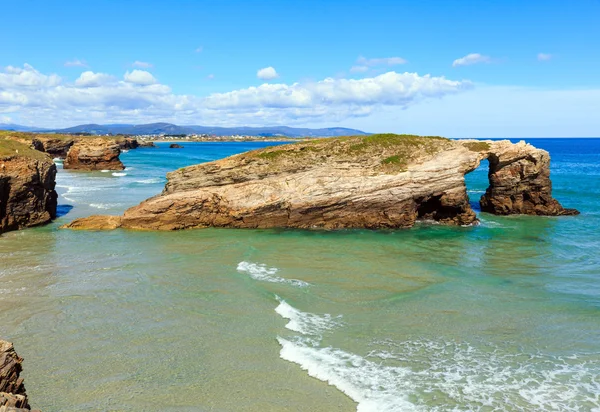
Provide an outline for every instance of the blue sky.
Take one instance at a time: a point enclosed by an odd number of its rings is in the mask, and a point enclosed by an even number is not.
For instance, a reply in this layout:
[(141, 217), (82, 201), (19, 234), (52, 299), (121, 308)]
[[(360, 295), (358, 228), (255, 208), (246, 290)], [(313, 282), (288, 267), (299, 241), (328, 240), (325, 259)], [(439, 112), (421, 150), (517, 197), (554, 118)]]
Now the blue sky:
[(457, 136), (600, 136), (600, 108), (600, 0), (545, 1), (311, 1), (60, 1), (25, 0), (17, 2), (2, 1), (3, 26), (0, 37), (0, 121), (54, 127), (93, 123), (172, 121), (179, 124), (250, 125), (347, 126), (368, 130)]

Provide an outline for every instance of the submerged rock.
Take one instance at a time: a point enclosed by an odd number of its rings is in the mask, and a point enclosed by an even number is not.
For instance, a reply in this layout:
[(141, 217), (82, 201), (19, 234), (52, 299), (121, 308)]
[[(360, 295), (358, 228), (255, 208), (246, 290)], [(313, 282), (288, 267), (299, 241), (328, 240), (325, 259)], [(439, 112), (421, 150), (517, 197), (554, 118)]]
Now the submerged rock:
[(120, 145), (115, 140), (104, 138), (85, 138), (75, 142), (69, 151), (63, 165), (64, 169), (87, 170), (123, 170), (125, 167), (119, 158), (121, 152)]
[(19, 376), (22, 371), (22, 365), (23, 359), (16, 354), (12, 343), (0, 339), (0, 411), (9, 411), (13, 412), (26, 411), (30, 411), (30, 408), (24, 384), (24, 380)]
[(93, 215), (88, 217), (77, 219), (70, 223), (61, 226), (61, 228), (66, 228), (76, 230), (82, 229), (89, 230), (112, 230), (117, 228), (121, 226), (121, 216), (101, 215)]
[[(483, 159), (489, 158), (492, 166), (491, 185), (481, 205), (505, 204), (510, 196), (523, 199), (523, 208), (515, 201), (506, 209), (493, 208), (492, 214), (504, 209), (508, 213), (559, 215), (577, 213), (564, 208), (551, 197), (548, 153), (523, 142), (516, 144), (505, 141), (453, 141), (444, 138), (386, 134), (323, 139), (262, 149), (211, 162), (180, 169), (167, 175), (168, 180), (163, 193), (127, 210), (119, 221), (122, 228), (168, 230), (209, 227), (259, 228), (278, 227), (337, 229), (342, 228), (409, 228), (418, 220), (430, 220), (449, 225), (469, 225), (478, 221), (470, 206), (464, 176), (478, 167)], [(114, 226), (115, 220), (93, 218), (95, 229), (102, 220)], [(85, 229), (87, 220), (77, 220), (72, 224)], [(507, 172), (513, 179), (500, 178)], [(495, 159), (501, 159), (496, 166)]]
[(56, 217), (57, 195), (55, 188), (56, 167), (51, 158), (47, 155), (30, 148), (26, 145), (15, 141), (0, 139), (0, 233), (23, 228), (47, 223)]

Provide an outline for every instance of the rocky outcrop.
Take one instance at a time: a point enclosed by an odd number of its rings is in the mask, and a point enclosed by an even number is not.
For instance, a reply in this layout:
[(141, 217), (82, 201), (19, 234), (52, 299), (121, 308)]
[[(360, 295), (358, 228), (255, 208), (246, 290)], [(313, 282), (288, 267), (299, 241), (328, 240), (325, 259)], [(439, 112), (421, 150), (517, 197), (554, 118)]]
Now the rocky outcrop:
[(139, 142), (139, 147), (146, 148), (154, 148), (158, 147), (156, 145), (153, 141), (143, 141)]
[(121, 152), (120, 145), (113, 140), (104, 138), (89, 138), (77, 140), (70, 149), (63, 164), (64, 169), (81, 170), (122, 170), (125, 168), (119, 157)]
[[(168, 230), (209, 227), (261, 228), (280, 227), (337, 229), (342, 228), (401, 228), (413, 226), (417, 220), (430, 220), (449, 225), (468, 225), (477, 222), (477, 217), (470, 206), (463, 175), (476, 169), (483, 159), (490, 158), (491, 164), (500, 159), (490, 176), (492, 180), (485, 202), (504, 204), (509, 193), (522, 195), (524, 207), (517, 208), (516, 199), (507, 212), (558, 215), (574, 213), (565, 209), (551, 197), (548, 153), (523, 142), (516, 144), (505, 141), (452, 141), (444, 138), (397, 135), (372, 135), (319, 140), (274, 147), (246, 153), (217, 161), (184, 168), (168, 174), (168, 182), (163, 193), (127, 210), (120, 220), (95, 216), (92, 220), (80, 219), (67, 226), (81, 228), (92, 225), (98, 230), (106, 221), (106, 229), (118, 223), (122, 228)], [(502, 177), (511, 169), (512, 182)]]
[(140, 145), (137, 139), (128, 137), (121, 137), (116, 139), (116, 142), (119, 146), (121, 150), (129, 150), (138, 148)]
[(170, 148), (183, 148), (183, 146), (179, 144), (173, 143), (174, 144), (170, 144), (169, 147)]
[(52, 137), (52, 135), (44, 136), (38, 135), (32, 139), (32, 146), (37, 150), (47, 153), (54, 158), (59, 158), (64, 159), (67, 155), (68, 151), (75, 142), (75, 139), (71, 138), (63, 137)]
[(563, 208), (558, 201), (552, 197), (552, 184), (550, 178), (550, 157), (547, 151), (541, 150), (522, 150), (521, 145), (510, 145), (506, 143), (499, 142), (496, 146), (502, 145), (503, 150), (497, 150), (488, 156), (490, 166), (489, 175), (490, 185), (480, 201), (482, 211), (500, 215), (522, 214), (533, 215), (546, 215), (553, 216), (578, 214), (576, 210)]
[(16, 354), (12, 343), (0, 339), (0, 412), (7, 412), (30, 411), (30, 408), (24, 384), (24, 380), (19, 376), (22, 371), (22, 365), (23, 359)]
[(57, 199), (55, 188), (56, 167), (49, 156), (34, 150), (23, 144), (14, 141), (0, 140), (0, 233), (15, 230), (47, 223), (56, 217)]

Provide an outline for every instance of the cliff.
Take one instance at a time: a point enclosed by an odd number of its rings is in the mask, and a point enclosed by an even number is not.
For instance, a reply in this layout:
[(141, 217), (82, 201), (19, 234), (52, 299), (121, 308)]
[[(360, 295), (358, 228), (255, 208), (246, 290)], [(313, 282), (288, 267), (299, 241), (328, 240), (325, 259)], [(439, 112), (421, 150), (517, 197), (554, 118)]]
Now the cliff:
[(66, 227), (108, 229), (118, 226), (125, 228), (167, 230), (209, 227), (259, 228), (278, 227), (339, 229), (343, 228), (401, 228), (413, 226), (417, 220), (431, 220), (450, 225), (470, 225), (478, 220), (470, 206), (463, 175), (476, 169), (483, 159), (490, 158), (490, 187), (481, 201), (483, 207), (492, 213), (513, 214), (559, 215), (576, 214), (574, 210), (563, 208), (551, 195), (548, 153), (523, 142), (516, 144), (505, 141), (452, 141), (444, 138), (386, 134), (323, 139), (268, 148), (237, 155), (221, 160), (180, 169), (167, 175), (168, 182), (163, 193), (127, 210), (122, 217), (95, 216), (78, 220)]
[(124, 166), (119, 157), (122, 150), (128, 150), (140, 147), (138, 139), (121, 136), (110, 136), (96, 137), (22, 132), (0, 131), (0, 138), (16, 141), (27, 145), (36, 150), (47, 153), (53, 158), (65, 159), (64, 169), (89, 170), (123, 170)]
[(35, 150), (24, 144), (19, 142), (0, 138), (0, 233), (46, 223), (56, 217), (57, 197), (55, 186), (56, 166), (48, 155)]
[(0, 411), (20, 412), (21, 411), (30, 411), (30, 408), (24, 384), (24, 380), (19, 376), (22, 371), (22, 365), (23, 359), (19, 357), (15, 351), (12, 343), (0, 339)]

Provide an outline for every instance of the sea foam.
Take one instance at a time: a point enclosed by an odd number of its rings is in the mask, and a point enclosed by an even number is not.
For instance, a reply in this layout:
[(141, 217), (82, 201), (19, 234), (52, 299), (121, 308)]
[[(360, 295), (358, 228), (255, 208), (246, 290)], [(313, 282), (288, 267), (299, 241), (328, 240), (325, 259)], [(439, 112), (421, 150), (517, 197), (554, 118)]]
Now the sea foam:
[(114, 172), (113, 171), (112, 176), (119, 177), (127, 176), (127, 173), (118, 172)]
[(298, 287), (306, 287), (310, 285), (309, 283), (295, 279), (288, 279), (277, 276), (278, 268), (270, 268), (263, 264), (259, 264), (243, 261), (238, 264), (237, 269), (238, 272), (248, 274), (252, 278), (256, 280), (274, 283), (286, 283)]
[(333, 317), (329, 314), (319, 315), (303, 312), (293, 307), (279, 297), (275, 298), (280, 302), (275, 311), (282, 317), (290, 321), (286, 324), (286, 328), (305, 335), (320, 335), (327, 330), (331, 330), (342, 325), (341, 316)]
[(290, 338), (276, 337), (281, 347), (280, 358), (297, 364), (311, 376), (335, 387), (358, 403), (357, 412), (478, 410), (484, 408), (491, 410), (555, 410), (574, 411), (585, 410), (600, 411), (600, 354), (581, 354), (569, 357), (516, 353), (507, 348), (493, 347), (477, 348), (467, 343), (443, 342), (420, 340), (399, 342), (389, 341), (372, 341), (373, 350), (363, 356), (339, 348), (322, 346), (323, 334), (343, 325), (338, 318), (302, 312), (278, 298), (280, 304), (274, 311), (289, 321), (286, 328), (300, 334)]

